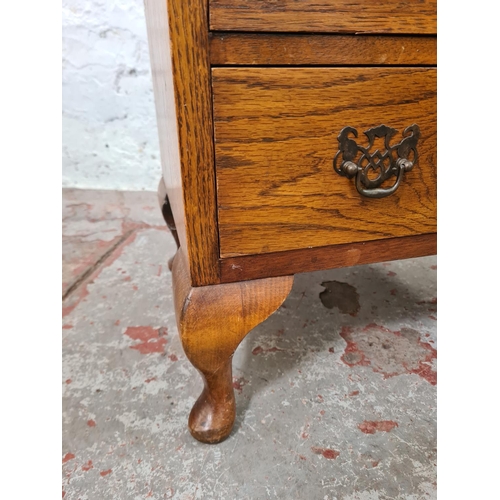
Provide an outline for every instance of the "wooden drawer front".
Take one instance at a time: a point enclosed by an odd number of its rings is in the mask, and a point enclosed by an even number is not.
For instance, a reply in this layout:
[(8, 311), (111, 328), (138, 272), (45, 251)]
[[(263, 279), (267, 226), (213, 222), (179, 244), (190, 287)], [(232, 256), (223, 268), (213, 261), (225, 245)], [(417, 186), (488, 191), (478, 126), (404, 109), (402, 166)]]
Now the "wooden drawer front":
[[(436, 232), (436, 68), (212, 68), (219, 236), (221, 257), (257, 254)], [(415, 123), (421, 128), (418, 146), (419, 161), (412, 171), (405, 173), (396, 193), (381, 199), (366, 198), (358, 193), (354, 181), (338, 175), (333, 168), (333, 159), (338, 149), (337, 135), (346, 125), (358, 129), (358, 144), (367, 145), (363, 131), (384, 124), (399, 131), (391, 141), (400, 142), (402, 130)], [(383, 146), (377, 142), (373, 145), (382, 150)]]
[(299, 32), (367, 33), (436, 34), (436, 0), (281, 0), (210, 0), (210, 29), (215, 30)]

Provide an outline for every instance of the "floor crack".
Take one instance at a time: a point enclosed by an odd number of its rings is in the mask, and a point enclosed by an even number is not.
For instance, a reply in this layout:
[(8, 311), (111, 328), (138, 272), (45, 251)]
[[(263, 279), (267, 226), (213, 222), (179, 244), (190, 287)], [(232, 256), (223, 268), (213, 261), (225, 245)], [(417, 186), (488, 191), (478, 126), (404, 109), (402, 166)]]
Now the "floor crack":
[(136, 229), (132, 229), (128, 231), (111, 247), (92, 265), (79, 276), (75, 280), (67, 289), (62, 296), (63, 301), (73, 292), (106, 260), (114, 250), (120, 246), (134, 231)]

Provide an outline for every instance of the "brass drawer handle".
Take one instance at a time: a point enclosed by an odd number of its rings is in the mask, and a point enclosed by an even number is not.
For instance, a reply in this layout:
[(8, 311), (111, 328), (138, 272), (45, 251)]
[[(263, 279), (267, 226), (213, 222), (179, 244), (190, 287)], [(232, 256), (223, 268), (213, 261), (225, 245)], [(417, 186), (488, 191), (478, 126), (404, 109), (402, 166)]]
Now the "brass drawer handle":
[[(420, 136), (420, 130), (417, 124), (412, 124), (403, 131), (403, 139), (397, 144), (390, 146), (391, 138), (396, 134), (397, 130), (384, 125), (372, 128), (364, 132), (369, 141), (366, 148), (358, 145), (356, 141), (348, 136), (352, 134), (356, 139), (358, 135), (357, 130), (351, 127), (344, 127), (338, 136), (339, 149), (334, 158), (333, 163), (334, 170), (340, 175), (350, 179), (356, 177), (355, 183), (357, 191), (362, 195), (371, 198), (382, 198), (390, 195), (397, 190), (403, 177), (404, 172), (409, 172), (416, 164), (418, 160), (417, 143)], [(385, 152), (378, 151), (370, 152), (376, 138), (384, 138)], [(390, 188), (381, 188), (382, 183), (394, 176), (396, 177), (395, 183)], [(375, 178), (369, 178), (370, 171), (377, 174)], [(342, 155), (340, 166), (338, 164)]]

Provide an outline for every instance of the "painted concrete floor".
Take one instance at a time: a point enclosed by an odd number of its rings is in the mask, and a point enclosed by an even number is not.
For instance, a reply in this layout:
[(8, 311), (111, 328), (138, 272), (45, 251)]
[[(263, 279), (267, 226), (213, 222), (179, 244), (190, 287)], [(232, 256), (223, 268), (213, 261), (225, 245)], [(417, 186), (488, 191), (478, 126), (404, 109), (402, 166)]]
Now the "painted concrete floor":
[(167, 259), (175, 253), (175, 243), (164, 226), (154, 193), (63, 190), (63, 352), (63, 496), (66, 500), (149, 499), (208, 499), (407, 500), (436, 499), (436, 258), (431, 257), (296, 275), (292, 292), (279, 310), (249, 334), (236, 353), (233, 366), (238, 418), (231, 436), (219, 445), (205, 445), (193, 440), (186, 427), (188, 412), (201, 390), (201, 380), (184, 355), (177, 333)]

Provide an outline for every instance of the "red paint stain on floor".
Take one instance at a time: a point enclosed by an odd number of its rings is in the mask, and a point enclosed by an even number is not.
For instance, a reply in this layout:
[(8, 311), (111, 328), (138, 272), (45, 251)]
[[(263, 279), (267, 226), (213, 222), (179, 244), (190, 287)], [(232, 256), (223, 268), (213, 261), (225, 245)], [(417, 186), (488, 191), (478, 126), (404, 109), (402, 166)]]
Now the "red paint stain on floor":
[(70, 460), (75, 458), (75, 455), (72, 453), (68, 453), (63, 457), (62, 462), (63, 463), (65, 463), (69, 461)]
[(94, 427), (96, 426), (96, 422), (93, 420), (91, 419), (87, 421), (87, 425), (90, 427)]
[(397, 289), (392, 289), (391, 291), (390, 289), (390, 294), (394, 296), (397, 294)]
[(385, 432), (389, 432), (393, 429), (398, 426), (397, 422), (391, 421), (365, 421), (360, 424), (358, 424), (358, 428), (365, 434), (374, 434), (381, 431)]
[(334, 353), (334, 347), (331, 347), (327, 350), (331, 353)]
[(431, 264), (430, 269), (435, 270), (437, 270), (437, 265), (432, 265)]
[(423, 305), (428, 304), (437, 305), (437, 297), (434, 297), (429, 300), (425, 300), (419, 301), (416, 303), (419, 305)]
[(109, 470), (102, 471), (101, 470), (100, 475), (103, 477), (110, 474), (111, 472), (112, 474), (112, 469), (107, 469)]
[(397, 275), (398, 274), (393, 271), (388, 271), (387, 276), (388, 276), (392, 277)]
[(148, 326), (138, 326), (134, 327), (128, 327), (124, 333), (127, 337), (140, 342), (129, 347), (136, 350), (138, 350), (141, 354), (162, 353), (168, 340), (162, 336), (166, 334), (167, 329), (163, 327), (158, 329)]
[(242, 392), (243, 388), (248, 382), (249, 381), (242, 377), (237, 378), (233, 377), (232, 387), (240, 393)]
[[(75, 308), (89, 293), (87, 287), (88, 284), (92, 283), (98, 277), (102, 270), (112, 265), (122, 254), (126, 247), (135, 241), (139, 229), (154, 227), (146, 224), (141, 224), (126, 222), (123, 225), (123, 233), (125, 234), (129, 231), (129, 236), (116, 248), (112, 251), (103, 264), (93, 272), (82, 286), (81, 286), (64, 301), (64, 305), (62, 309), (62, 317), (64, 317), (71, 313)], [(105, 242), (107, 247), (108, 243)], [(126, 271), (121, 272), (126, 273)]]
[(253, 349), (252, 353), (255, 357), (258, 354), (262, 354), (264, 351), (260, 345), (258, 346), (254, 349)]
[(62, 329), (68, 330), (66, 329), (72, 329), (73, 327), (73, 325), (71, 324), (65, 324), (62, 327)]
[(91, 469), (93, 469), (93, 465), (92, 460), (89, 460), (87, 463), (82, 466), (82, 471), (86, 471), (85, 472)]
[(66, 305), (62, 307), (62, 316), (63, 318), (70, 314), (76, 307), (89, 293), (87, 289), (86, 285), (81, 288), (81, 289), (76, 291), (74, 295), (72, 295), (65, 301)]
[(68, 379), (64, 382), (67, 384), (71, 384), (72, 380), (70, 379)]
[[(437, 373), (433, 370), (431, 365), (421, 362), (419, 365), (419, 367), (408, 371), (411, 373), (413, 373), (425, 379), (432, 385), (437, 385)], [(429, 344), (429, 348), (435, 351)]]
[(116, 320), (114, 324), (115, 326), (119, 326), (120, 324), (120, 320), (118, 320), (120, 319)]
[(377, 324), (369, 324), (363, 328), (355, 330), (351, 327), (343, 326), (340, 335), (347, 343), (344, 353), (341, 358), (344, 363), (351, 367), (360, 366), (369, 366), (374, 372), (383, 374), (385, 378), (406, 374), (416, 374), (423, 378), (433, 385), (437, 384), (437, 374), (433, 368), (433, 362), (437, 357), (437, 351), (430, 343), (421, 341), (422, 333), (410, 328), (403, 328), (399, 331), (392, 331)]
[(355, 396), (359, 395), (359, 391), (357, 390), (351, 392), (347, 395), (349, 396), (352, 397), (350, 396)]
[(350, 339), (353, 332), (352, 328), (348, 326), (343, 326), (340, 335), (348, 343), (341, 358), (344, 363), (351, 367), (358, 365), (363, 366), (367, 366), (371, 363), (365, 358), (365, 354), (360, 350), (356, 342)]
[(310, 448), (313, 453), (322, 455), (324, 458), (329, 459), (335, 459), (341, 454), (337, 451), (332, 449), (316, 447), (314, 447), (314, 446)]
[(170, 360), (174, 362), (178, 361), (178, 357), (174, 354), (171, 354), (168, 356)]
[(145, 380), (145, 383), (149, 383), (153, 381), (155, 381), (158, 379), (155, 377), (151, 377), (153, 378), (149, 378)]
[(276, 347), (274, 347), (265, 349), (260, 346), (258, 346), (252, 350), (252, 354), (254, 355), (258, 355), (264, 353), (272, 353), (280, 351), (282, 351), (284, 350)]

